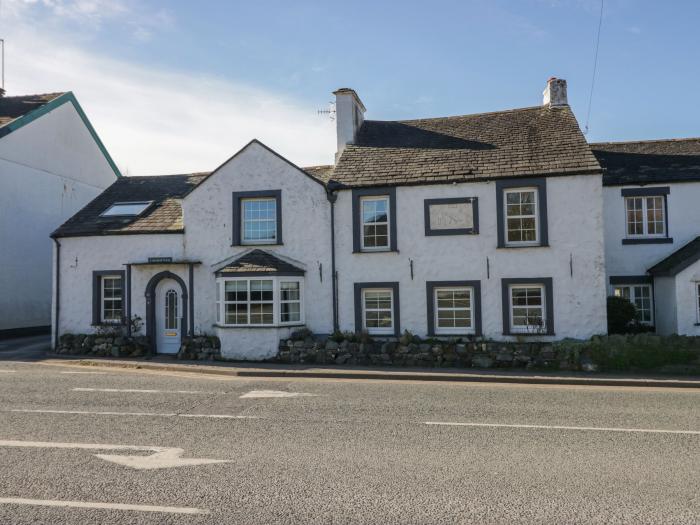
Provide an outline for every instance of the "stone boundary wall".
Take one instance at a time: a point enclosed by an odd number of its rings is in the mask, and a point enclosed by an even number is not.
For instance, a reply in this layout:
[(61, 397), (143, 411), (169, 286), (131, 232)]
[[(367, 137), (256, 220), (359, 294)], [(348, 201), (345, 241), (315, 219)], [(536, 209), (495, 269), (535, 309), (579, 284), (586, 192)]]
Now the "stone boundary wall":
[(544, 342), (509, 343), (505, 342), (481, 341), (455, 343), (438, 341), (426, 342), (410, 342), (401, 338), (397, 341), (381, 341), (353, 342), (346, 340), (339, 342), (332, 339), (325, 340), (308, 337), (297, 340), (293, 338), (281, 341), (278, 354), (275, 361), (283, 363), (300, 364), (366, 365), (377, 366), (481, 368), (546, 368), (562, 370), (572, 370), (595, 371), (596, 367), (587, 355), (583, 355), (576, 349)]
[[(59, 343), (55, 353), (61, 355), (79, 355), (105, 357), (142, 357), (151, 355), (151, 345), (147, 336), (135, 336), (131, 337), (112, 334), (64, 334), (59, 339)], [(198, 360), (221, 360), (220, 349), (221, 345), (217, 336), (204, 336), (183, 337), (180, 349), (176, 355), (177, 359)]]

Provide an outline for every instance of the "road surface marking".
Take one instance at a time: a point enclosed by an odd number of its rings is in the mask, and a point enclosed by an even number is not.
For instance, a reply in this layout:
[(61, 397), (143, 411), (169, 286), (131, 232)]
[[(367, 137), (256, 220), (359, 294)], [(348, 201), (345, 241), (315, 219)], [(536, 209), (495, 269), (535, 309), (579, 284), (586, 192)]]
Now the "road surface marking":
[(0, 504), (31, 505), (40, 506), (61, 507), (118, 510), (179, 514), (210, 514), (207, 510), (191, 507), (156, 506), (114, 503), (71, 501), (61, 500), (47, 500), (20, 498), (0, 498)]
[(128, 455), (94, 454), (100, 459), (139, 470), (168, 468), (229, 462), (229, 460), (223, 460), (203, 458), (181, 458), (184, 450), (180, 448), (171, 447), (103, 444), (36, 442), (32, 441), (0, 440), (0, 447), (48, 448), (94, 450), (153, 452), (151, 455), (138, 455), (132, 456)]
[(259, 419), (258, 416), (235, 415), (223, 414), (189, 414), (167, 413), (137, 412), (90, 411), (37, 409), (11, 409), (10, 412), (23, 413), (50, 414), (89, 415), (129, 416), (173, 417), (198, 418), (229, 419)]
[(85, 371), (69, 371), (65, 372), (60, 372), (60, 374), (68, 374), (95, 375), (106, 375), (109, 373), (105, 372), (101, 372)]
[(0, 373), (14, 373), (17, 371), (15, 370), (10, 370), (0, 369)]
[(652, 429), (623, 428), (607, 427), (587, 427), (565, 426), (532, 425), (520, 424), (475, 423), (448, 422), (425, 422), (426, 425), (451, 426), (481, 427), (504, 428), (540, 429), (557, 430), (572, 430), (589, 431), (612, 432), (635, 433), (652, 433), (675, 434), (700, 435), (700, 431), (686, 430)]
[(227, 392), (201, 391), (179, 390), (167, 390), (145, 389), (127, 389), (105, 388), (73, 388), (72, 391), (81, 392), (97, 392), (120, 393), (155, 393), (178, 394), (224, 394)]
[(10, 412), (48, 414), (63, 414), (86, 415), (102, 415), (125, 416), (142, 416), (165, 417), (174, 417), (178, 415), (175, 413), (162, 413), (140, 412), (121, 412), (99, 411), (89, 411), (67, 410), (35, 409), (11, 409)]
[(304, 393), (291, 392), (268, 390), (255, 390), (242, 395), (241, 394), (240, 398), (282, 398), (305, 397), (316, 396), (316, 394)]

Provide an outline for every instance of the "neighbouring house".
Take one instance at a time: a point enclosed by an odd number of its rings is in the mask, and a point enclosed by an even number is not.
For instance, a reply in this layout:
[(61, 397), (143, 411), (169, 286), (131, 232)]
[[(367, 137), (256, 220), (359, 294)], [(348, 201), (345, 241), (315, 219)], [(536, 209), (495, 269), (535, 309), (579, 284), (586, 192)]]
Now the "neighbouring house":
[(609, 293), (627, 298), (635, 304), (640, 321), (656, 329), (659, 334), (700, 335), (700, 167), (700, 138), (590, 144), (592, 150), (606, 171), (603, 180), (606, 270)]
[(6, 96), (0, 92), (0, 337), (49, 331), (51, 323), (52, 269), (52, 244), (49, 236), (56, 227), (74, 214), (113, 183), (120, 174), (72, 92), (18, 96)]
[(395, 337), (404, 330), (432, 337), (483, 337), (502, 341), (586, 338), (606, 331), (606, 280), (603, 219), (603, 171), (587, 143), (567, 102), (565, 80), (549, 79), (541, 106), (473, 115), (406, 121), (365, 121), (365, 108), (353, 89), (336, 90), (337, 151), (335, 165), (300, 168), (255, 139), (211, 173), (121, 178), (52, 234), (57, 243), (54, 296), (55, 342), (62, 333), (91, 333), (117, 325), (133, 335), (135, 317), (141, 318), (153, 351), (175, 354), (184, 335), (209, 334), (220, 337), (223, 357), (258, 360), (275, 356), (280, 340), (303, 326), (319, 335), (337, 331), (368, 332), (373, 338)]

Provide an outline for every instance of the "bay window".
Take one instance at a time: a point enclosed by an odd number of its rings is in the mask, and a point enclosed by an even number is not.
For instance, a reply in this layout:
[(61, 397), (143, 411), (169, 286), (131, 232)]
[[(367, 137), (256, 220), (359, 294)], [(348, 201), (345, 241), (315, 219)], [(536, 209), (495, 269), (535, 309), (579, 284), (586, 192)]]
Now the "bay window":
[(303, 323), (303, 305), (302, 296), (303, 286), (301, 278), (276, 276), (268, 278), (236, 278), (222, 277), (217, 280), (217, 318), (220, 325), (227, 326), (269, 327), (298, 324)]

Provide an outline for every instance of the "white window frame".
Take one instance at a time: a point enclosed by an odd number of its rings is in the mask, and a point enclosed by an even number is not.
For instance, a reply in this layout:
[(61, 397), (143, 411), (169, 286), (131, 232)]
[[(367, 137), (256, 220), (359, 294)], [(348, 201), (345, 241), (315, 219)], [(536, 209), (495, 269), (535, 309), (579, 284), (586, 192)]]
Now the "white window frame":
[[(508, 286), (509, 311), (510, 329), (511, 333), (521, 333), (536, 334), (540, 333), (546, 335), (549, 329), (547, 323), (546, 286), (543, 284), (521, 284), (515, 283)], [(541, 295), (541, 312), (542, 325), (516, 325), (514, 322), (514, 311), (515, 307), (513, 303), (513, 289), (529, 289), (536, 288), (540, 289)], [(537, 308), (533, 306), (520, 306), (517, 308), (525, 308), (529, 310)]]
[[(644, 196), (624, 196), (625, 237), (630, 239), (649, 238), (664, 238), (668, 236), (666, 219), (667, 209), (667, 203), (664, 195), (648, 195)], [(649, 233), (648, 206), (648, 199), (660, 199), (661, 203), (663, 233)], [(629, 202), (637, 199), (641, 199), (642, 205), (642, 234), (629, 233)]]
[(637, 300), (635, 288), (640, 287), (646, 288), (649, 293), (650, 306), (649, 310), (650, 314), (650, 321), (645, 321), (639, 320), (639, 323), (650, 326), (654, 326), (655, 318), (655, 309), (653, 289), (651, 284), (643, 283), (639, 283), (637, 284), (626, 284), (612, 285), (612, 295), (620, 297), (624, 297), (624, 295), (616, 293), (618, 290), (629, 289), (629, 300), (635, 307), (637, 310), (636, 298)]
[[(304, 278), (293, 276), (263, 276), (229, 277), (221, 277), (217, 279), (217, 299), (221, 299), (216, 302), (217, 314), (217, 325), (224, 327), (247, 327), (268, 328), (303, 325), (305, 321)], [(236, 301), (226, 301), (225, 290), (226, 282), (239, 281), (247, 282), (247, 317), (250, 322), (250, 304), (260, 304), (260, 301), (251, 301), (250, 296), (250, 281), (272, 281), (273, 285), (273, 297), (272, 301), (273, 307), (273, 322), (269, 324), (251, 323), (242, 324), (230, 323), (226, 323), (226, 304), (232, 304)], [(296, 321), (281, 322), (281, 282), (295, 282), (299, 284), (300, 308), (300, 319)], [(265, 304), (270, 301), (264, 301)]]
[[(375, 288), (370, 287), (362, 289), (361, 297), (362, 317), (362, 328), (368, 333), (372, 335), (394, 335), (396, 322), (394, 304), (395, 299), (394, 294), (394, 290), (391, 288)], [(391, 327), (367, 327), (366, 292), (388, 292), (390, 299)], [(370, 309), (370, 311), (386, 311), (386, 309)]]
[[(448, 335), (475, 334), (475, 320), (474, 303), (475, 291), (473, 286), (438, 286), (433, 289), (433, 324), (435, 335)], [(464, 308), (439, 308), (438, 303), (438, 291), (455, 291), (457, 290), (467, 290), (469, 293), (469, 313), (470, 327), (456, 327), (448, 328), (439, 326), (439, 310), (461, 311)]]
[[(280, 277), (277, 284), (279, 292), (278, 294), (279, 314), (279, 324), (282, 326), (299, 324), (303, 318), (303, 285), (301, 279), (289, 279)], [(282, 321), (282, 304), (293, 304), (298, 302), (299, 306), (299, 319), (290, 321)], [(298, 285), (299, 296), (299, 300), (282, 300), (282, 284), (295, 283)]]
[(694, 282), (695, 291), (695, 295), (696, 301), (695, 300), (696, 308), (696, 316), (697, 314), (696, 321), (697, 319), (696, 324), (700, 326), (700, 281), (695, 281), (697, 282)]
[[(103, 275), (100, 279), (100, 322), (104, 324), (121, 324), (124, 317), (124, 279), (119, 275)], [(105, 296), (105, 285), (107, 281), (113, 281), (116, 280), (121, 281), (121, 295), (120, 299), (121, 305), (121, 315), (119, 319), (105, 319), (105, 302), (107, 299)], [(108, 300), (114, 300), (112, 297)]]
[[(240, 239), (241, 245), (252, 245), (273, 244), (277, 244), (279, 235), (278, 228), (278, 215), (279, 211), (276, 197), (246, 197), (240, 199)], [(264, 201), (274, 203), (275, 215), (272, 221), (274, 225), (275, 234), (274, 239), (245, 239), (246, 223), (245, 211), (246, 209), (246, 203), (255, 202), (255, 201), (260, 202)], [(270, 219), (251, 219), (251, 221), (258, 222), (270, 222)]]
[[(519, 246), (536, 246), (540, 244), (540, 228), (539, 205), (539, 192), (537, 187), (519, 187), (517, 188), (508, 188), (503, 190), (503, 195), (504, 233), (504, 243), (506, 247)], [(525, 219), (530, 218), (534, 219), (535, 231), (535, 240), (529, 241), (508, 241), (508, 218), (513, 219)], [(508, 216), (508, 195), (515, 193), (522, 194), (521, 193), (533, 193), (534, 199), (533, 203), (535, 212), (531, 215), (520, 215)]]
[[(387, 251), (391, 251), (391, 200), (389, 195), (373, 195), (371, 196), (364, 196), (360, 197), (360, 202), (359, 211), (360, 215), (359, 219), (360, 225), (360, 236), (361, 250), (369, 252)], [(386, 246), (365, 246), (365, 235), (364, 233), (365, 225), (382, 225), (386, 223), (387, 231), (387, 242)], [(386, 201), (386, 214), (387, 218), (385, 222), (376, 222), (366, 223), (364, 220), (364, 204), (371, 201)]]

